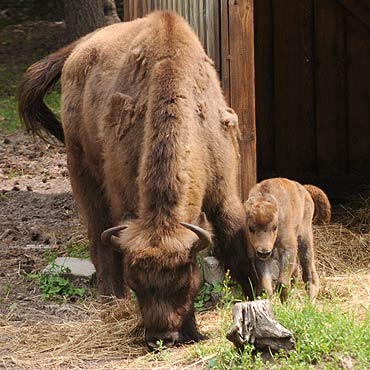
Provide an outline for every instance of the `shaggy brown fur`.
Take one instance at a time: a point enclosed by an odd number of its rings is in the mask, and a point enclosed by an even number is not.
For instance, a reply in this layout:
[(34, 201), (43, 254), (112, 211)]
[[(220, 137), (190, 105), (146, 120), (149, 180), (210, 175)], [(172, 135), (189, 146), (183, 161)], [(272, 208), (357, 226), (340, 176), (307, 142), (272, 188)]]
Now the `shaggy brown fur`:
[[(104, 295), (125, 296), (124, 281), (136, 292), (146, 328), (146, 339), (151, 347), (159, 338), (168, 344), (200, 339), (201, 335), (196, 331), (193, 303), (200, 286), (199, 270), (195, 260), (197, 236), (191, 231), (183, 227), (180, 222), (197, 223), (203, 210), (213, 227), (219, 255), (225, 266), (242, 285), (246, 294), (253, 296), (248, 279), (252, 273), (244, 268), (250, 265), (245, 248), (245, 218), (237, 187), (238, 150), (237, 143), (238, 132), (236, 115), (225, 103), (216, 72), (197, 38), (183, 19), (172, 13), (158, 12), (132, 22), (116, 24), (101, 29), (37, 63), (26, 72), (19, 94), (19, 109), (27, 127), (38, 134), (44, 129), (62, 140), (61, 130), (54, 117), (49, 121), (51, 112), (43, 110), (31, 115), (32, 109), (37, 111), (48, 88), (61, 74), (62, 88), (62, 118), (70, 177), (76, 201), (87, 222), (91, 256), (97, 270), (99, 292)], [(105, 229), (123, 223), (126, 214), (136, 215), (125, 223), (129, 226), (119, 236), (124, 259), (111, 249), (103, 246), (99, 236)]]
[(279, 262), (279, 272), (277, 280), (277, 286), (281, 291), (281, 297), (283, 301), (287, 298), (290, 285), (291, 275), (297, 275), (297, 253), (302, 269), (303, 279), (306, 284), (311, 301), (315, 299), (319, 288), (319, 279), (315, 268), (312, 227), (312, 223), (316, 204), (316, 222), (321, 223), (330, 222), (331, 207), (327, 197), (322, 190), (312, 185), (303, 186), (296, 182), (282, 178), (276, 178), (263, 181), (252, 188), (249, 194), (249, 198), (245, 204), (247, 224), (247, 233), (249, 253), (254, 262), (258, 277), (257, 294), (261, 294), (263, 289), (270, 297), (273, 293), (273, 259), (277, 258)]

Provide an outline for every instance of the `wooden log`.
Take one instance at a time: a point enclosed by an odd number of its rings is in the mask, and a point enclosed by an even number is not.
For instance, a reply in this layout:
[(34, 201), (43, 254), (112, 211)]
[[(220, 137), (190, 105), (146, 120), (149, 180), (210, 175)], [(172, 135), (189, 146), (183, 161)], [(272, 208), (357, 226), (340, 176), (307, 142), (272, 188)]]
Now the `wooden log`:
[(274, 316), (270, 302), (267, 300), (256, 300), (258, 301), (236, 303), (233, 308), (233, 317), (234, 325), (227, 335), (227, 338), (239, 349), (243, 349), (245, 345), (249, 343), (254, 345), (257, 350), (277, 352), (281, 350), (288, 351), (295, 349), (295, 340), (292, 333), (287, 329), (277, 322)]

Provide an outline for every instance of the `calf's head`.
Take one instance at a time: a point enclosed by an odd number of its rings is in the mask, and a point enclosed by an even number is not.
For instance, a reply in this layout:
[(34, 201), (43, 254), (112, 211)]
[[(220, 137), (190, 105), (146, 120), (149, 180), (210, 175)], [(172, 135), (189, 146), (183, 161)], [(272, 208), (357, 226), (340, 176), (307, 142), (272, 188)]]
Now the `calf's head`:
[(121, 249), (124, 255), (125, 267), (125, 278), (127, 283), (136, 295), (142, 315), (145, 327), (145, 340), (150, 350), (156, 349), (159, 342), (168, 347), (180, 343), (202, 340), (203, 336), (197, 330), (194, 314), (194, 300), (199, 290), (201, 282), (201, 275), (196, 260), (197, 253), (211, 244), (211, 235), (206, 231), (194, 225), (183, 223), (176, 228), (176, 233), (163, 231), (160, 235), (154, 231), (144, 230), (137, 221), (131, 221), (125, 226), (116, 227), (103, 232), (102, 237), (104, 242)]
[(246, 231), (248, 239), (249, 245), (253, 250), (257, 258), (264, 259), (271, 257), (277, 236), (278, 228), (278, 208), (276, 199), (271, 195), (265, 195), (263, 196), (252, 196), (246, 201), (244, 205), (246, 212), (246, 219), (247, 227)]

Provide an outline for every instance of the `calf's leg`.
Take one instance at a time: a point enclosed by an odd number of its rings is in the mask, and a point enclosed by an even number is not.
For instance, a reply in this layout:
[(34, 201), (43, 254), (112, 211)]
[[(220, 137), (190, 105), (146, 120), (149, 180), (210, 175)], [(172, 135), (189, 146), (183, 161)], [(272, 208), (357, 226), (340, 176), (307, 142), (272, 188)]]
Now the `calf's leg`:
[(297, 249), (297, 240), (295, 235), (292, 233), (281, 242), (280, 241), (278, 246), (279, 256), (279, 275), (277, 283), (277, 288), (280, 293), (280, 298), (283, 303), (287, 300), (291, 285), (291, 277), (293, 273), (296, 269)]
[(258, 277), (258, 282), (256, 292), (257, 296), (261, 296), (263, 292), (264, 291), (265, 291), (268, 297), (271, 298), (273, 294), (272, 276), (271, 273), (271, 261), (267, 261), (259, 260), (257, 257), (254, 262), (256, 269)]
[(313, 243), (313, 239), (312, 228), (302, 233), (298, 238), (298, 253), (299, 259), (302, 269), (302, 277), (309, 295), (310, 300), (314, 301), (318, 293), (319, 289), (319, 278), (316, 270), (314, 254)]

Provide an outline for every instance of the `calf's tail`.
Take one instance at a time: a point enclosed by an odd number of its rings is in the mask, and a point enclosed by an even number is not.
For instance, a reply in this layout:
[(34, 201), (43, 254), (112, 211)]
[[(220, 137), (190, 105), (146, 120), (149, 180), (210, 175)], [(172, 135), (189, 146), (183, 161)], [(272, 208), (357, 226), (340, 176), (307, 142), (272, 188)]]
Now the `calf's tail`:
[(48, 135), (52, 135), (60, 141), (64, 143), (64, 136), (63, 129), (61, 124), (55, 115), (48, 107), (43, 100), (46, 95), (54, 86), (60, 78), (62, 69), (65, 62), (75, 47), (77, 43), (72, 43), (30, 66), (24, 74), (20, 82), (18, 90), (18, 111), (21, 120), (29, 131), (46, 140)]
[(328, 198), (324, 191), (317, 187), (313, 185), (303, 185), (310, 194), (314, 202), (315, 206), (315, 211), (313, 219), (313, 223), (317, 225), (329, 223), (331, 219), (331, 206)]

